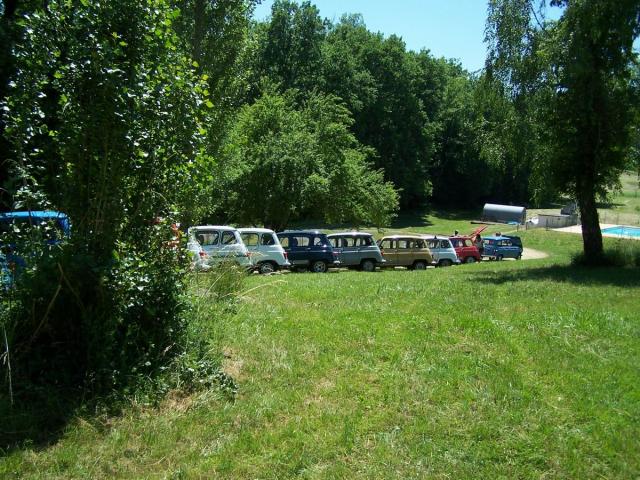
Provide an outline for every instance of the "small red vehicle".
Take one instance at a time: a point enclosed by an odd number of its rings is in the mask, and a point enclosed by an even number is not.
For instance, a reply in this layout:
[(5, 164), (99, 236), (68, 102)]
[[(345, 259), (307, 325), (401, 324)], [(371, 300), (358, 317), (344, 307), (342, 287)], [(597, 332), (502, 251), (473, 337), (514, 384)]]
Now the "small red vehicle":
[(474, 263), (482, 260), (482, 254), (477, 245), (483, 244), (477, 240), (481, 232), (485, 230), (488, 227), (484, 226), (475, 230), (469, 235), (458, 235), (450, 236), (449, 238), (461, 263)]

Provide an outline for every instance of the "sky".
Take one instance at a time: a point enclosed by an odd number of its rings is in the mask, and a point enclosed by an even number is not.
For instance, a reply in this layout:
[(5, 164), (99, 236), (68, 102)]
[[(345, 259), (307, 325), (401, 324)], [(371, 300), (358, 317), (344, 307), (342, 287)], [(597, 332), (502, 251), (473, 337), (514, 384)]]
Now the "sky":
[[(369, 31), (381, 32), (387, 36), (395, 34), (403, 38), (408, 49), (418, 51), (426, 47), (433, 56), (459, 60), (462, 66), (472, 72), (483, 68), (486, 54), (486, 49), (483, 42), (488, 3), (484, 0), (311, 0), (319, 8), (321, 17), (337, 22), (344, 13), (361, 13)], [(258, 20), (263, 20), (269, 16), (273, 0), (263, 0), (262, 4), (257, 7), (254, 16)]]

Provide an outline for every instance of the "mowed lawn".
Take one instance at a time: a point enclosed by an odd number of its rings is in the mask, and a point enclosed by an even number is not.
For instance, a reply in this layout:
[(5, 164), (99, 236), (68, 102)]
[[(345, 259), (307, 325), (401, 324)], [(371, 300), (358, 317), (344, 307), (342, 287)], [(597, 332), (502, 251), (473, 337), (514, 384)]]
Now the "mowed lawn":
[(632, 269), (591, 270), (569, 267), (569, 255), (581, 249), (579, 236), (537, 230), (523, 234), (525, 245), (551, 254), (544, 260), (493, 262), (417, 272), (399, 270), (373, 273), (348, 272), (251, 276), (235, 316), (223, 319), (210, 318), (210, 331), (224, 357), (225, 370), (235, 377), (240, 390), (234, 402), (213, 391), (186, 397), (172, 395), (160, 408), (134, 407), (117, 418), (75, 419), (55, 445), (14, 450), (0, 461), (0, 478), (226, 478), (230, 479), (335, 478), (637, 478), (640, 471), (640, 272)]

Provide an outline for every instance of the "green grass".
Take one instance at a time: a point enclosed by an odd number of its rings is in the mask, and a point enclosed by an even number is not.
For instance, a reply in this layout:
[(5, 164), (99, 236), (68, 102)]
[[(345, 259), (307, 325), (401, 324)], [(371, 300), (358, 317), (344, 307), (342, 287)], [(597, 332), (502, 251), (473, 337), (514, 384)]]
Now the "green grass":
[(621, 190), (612, 193), (610, 204), (606, 205), (599, 209), (601, 223), (607, 223), (633, 225), (640, 225), (640, 179), (637, 174), (624, 174), (621, 178)]
[[(55, 444), (13, 450), (0, 460), (0, 478), (324, 478), (635, 478), (640, 470), (640, 274), (634, 269), (588, 270), (569, 266), (570, 255), (580, 250), (581, 237), (546, 231), (524, 232), (524, 245), (551, 253), (544, 260), (492, 262), (419, 272), (389, 271), (370, 274), (351, 272), (250, 277), (235, 317), (208, 319), (209, 327), (225, 356), (226, 370), (234, 376), (240, 390), (234, 402), (213, 390), (190, 396), (171, 395), (160, 408), (134, 406), (119, 417), (86, 417), (73, 420)], [(404, 228), (414, 231), (467, 231), (468, 220), (432, 218), (435, 224)]]

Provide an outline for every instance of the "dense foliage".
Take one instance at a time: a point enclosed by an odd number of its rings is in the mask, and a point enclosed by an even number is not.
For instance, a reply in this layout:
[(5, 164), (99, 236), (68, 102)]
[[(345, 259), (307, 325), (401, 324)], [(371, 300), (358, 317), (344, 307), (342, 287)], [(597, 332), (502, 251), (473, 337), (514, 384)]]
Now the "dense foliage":
[(373, 163), (399, 191), (401, 207), (406, 209), (431, 204), (477, 209), (482, 201), (537, 203), (548, 200), (550, 196), (536, 179), (533, 167), (535, 155), (539, 153), (533, 136), (523, 134), (524, 125), (516, 114), (517, 106), (506, 93), (482, 74), (467, 72), (454, 61), (435, 58), (427, 51), (408, 52), (402, 39), (393, 35), (388, 37), (369, 31), (360, 15), (346, 15), (336, 24), (321, 19), (317, 8), (308, 2), (296, 3), (286, 0), (278, 0), (273, 4), (271, 17), (265, 22), (254, 24), (250, 40), (243, 54), (247, 85), (244, 103), (251, 104), (262, 94), (264, 82), (277, 85), (281, 95), (295, 88), (294, 98), (300, 103), (319, 92), (340, 98), (353, 117), (351, 129), (359, 143), (374, 150)]
[(276, 230), (284, 228), (293, 220), (307, 217), (322, 218), (328, 222), (341, 222), (356, 225), (387, 225), (398, 204), (397, 194), (391, 183), (383, 181), (382, 172), (370, 169), (369, 158), (372, 154), (371, 149), (361, 147), (349, 129), (352, 122), (348, 110), (332, 96), (312, 95), (298, 110), (291, 94), (283, 96), (267, 92), (253, 104), (242, 109), (225, 145), (225, 161), (222, 165), (220, 191), (224, 192), (224, 207), (233, 214), (232, 219), (244, 224), (266, 225)]
[[(215, 109), (213, 101), (223, 96), (227, 64), (236, 58), (203, 55), (202, 66), (191, 57), (194, 39), (184, 27), (191, 21), (172, 1), (52, 1), (29, 4), (4, 19), (2, 34), (11, 37), (10, 73), (2, 106), (6, 150), (2, 161), (7, 175), (3, 180), (13, 209), (53, 209), (65, 212), (71, 220), (71, 234), (60, 242), (47, 245), (39, 230), (13, 228), (0, 242), (13, 245), (14, 252), (24, 259), (27, 267), (14, 276), (15, 286), (2, 294), (0, 326), (7, 337), (2, 363), (11, 367), (12, 390), (24, 401), (32, 392), (49, 390), (100, 393), (146, 384), (188, 353), (195, 343), (186, 337), (190, 312), (184, 286), (187, 264), (178, 234), (171, 228), (172, 221), (192, 221), (203, 214), (207, 203), (201, 201), (212, 174), (211, 140), (217, 134), (223, 109)], [(225, 42), (235, 43), (248, 22), (249, 2), (227, 2), (236, 15), (224, 15), (224, 27), (216, 38), (204, 35), (208, 50), (225, 49)]]

